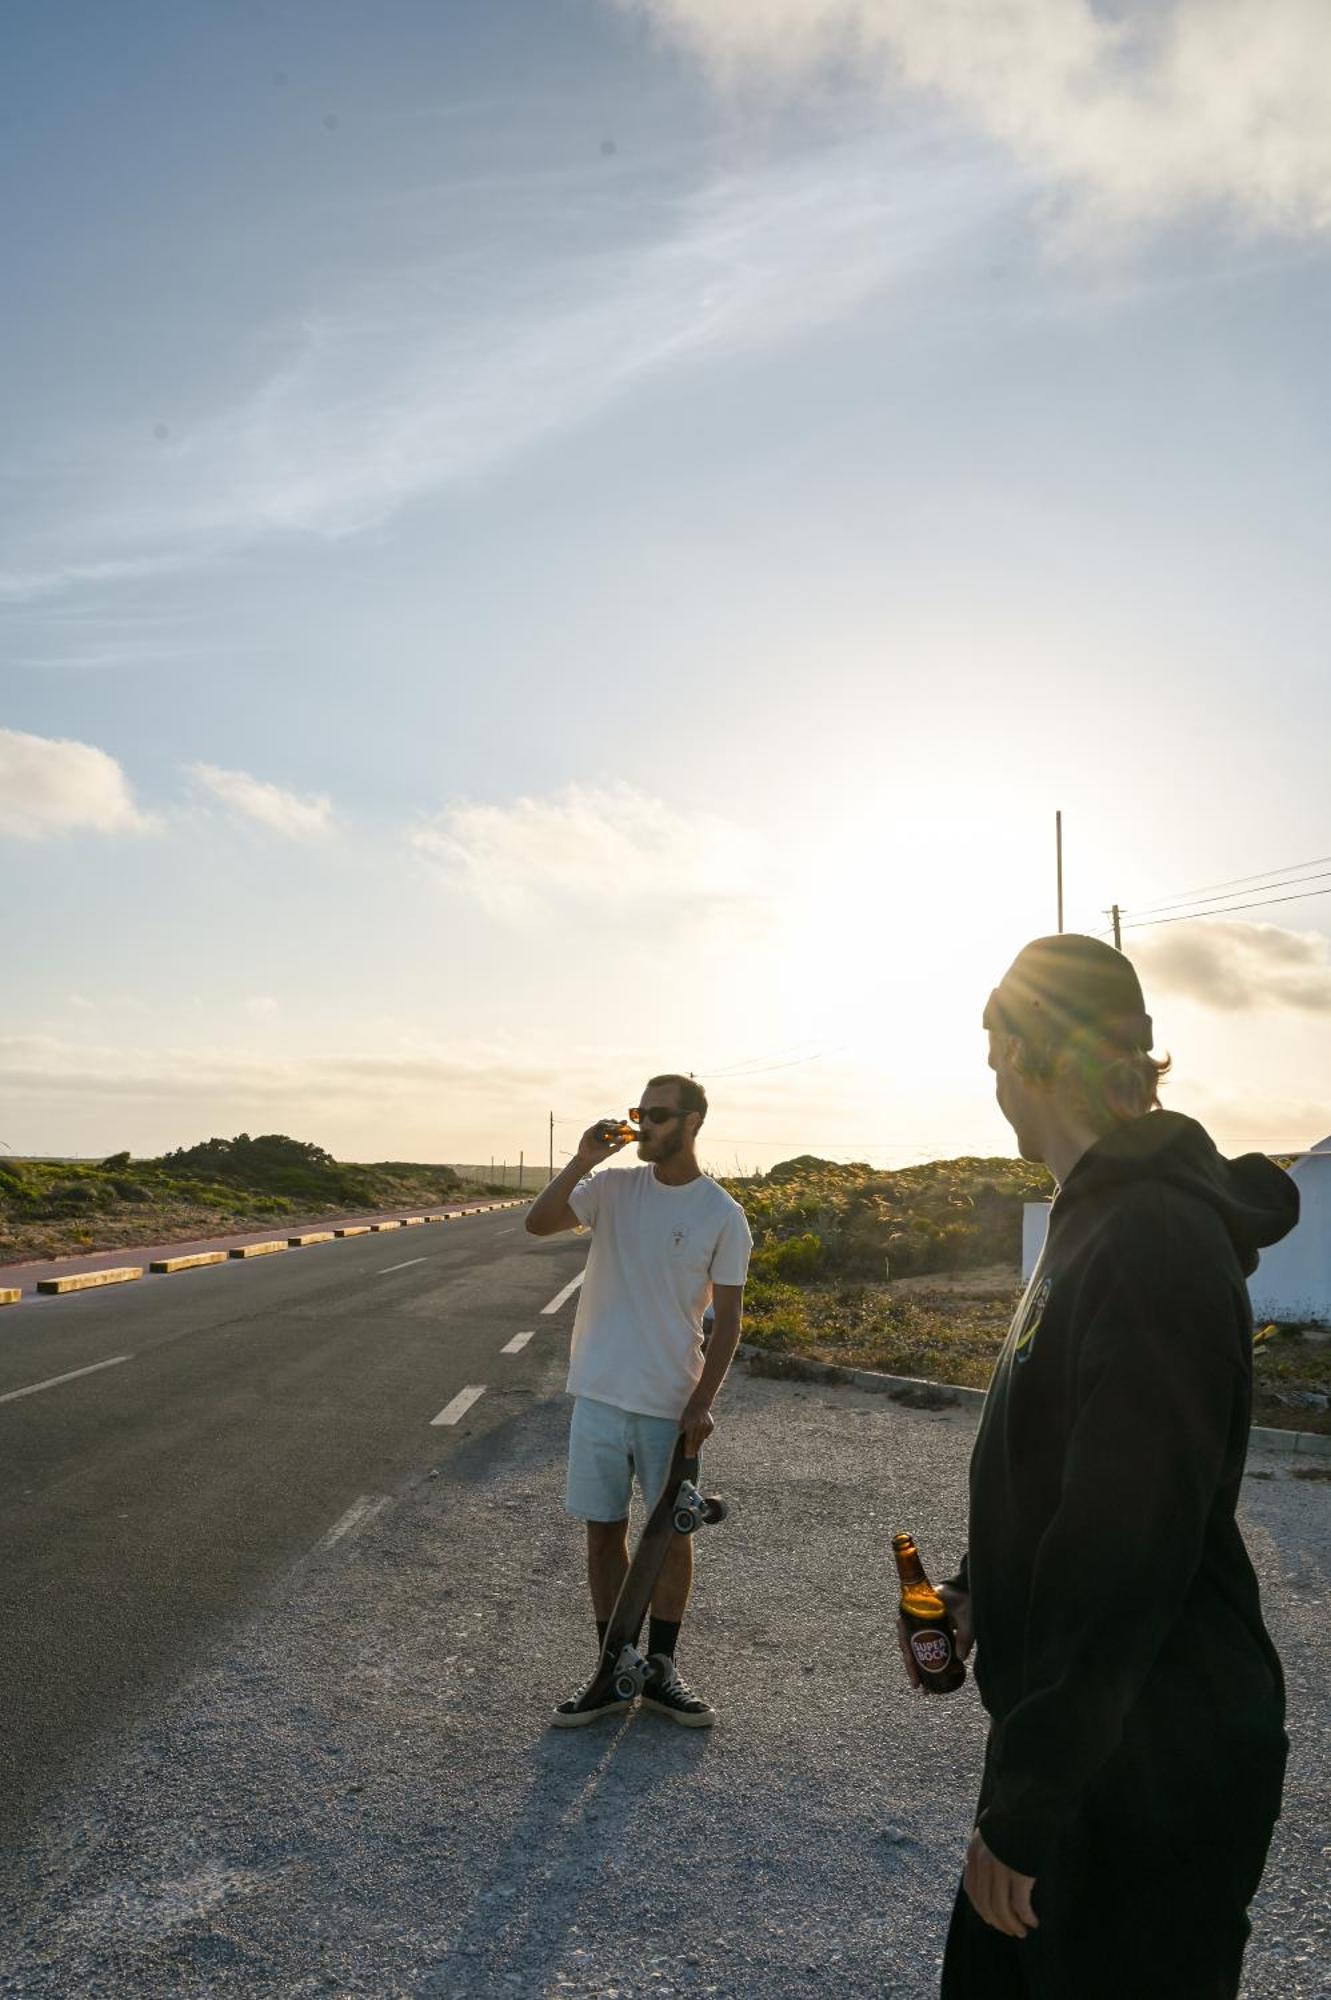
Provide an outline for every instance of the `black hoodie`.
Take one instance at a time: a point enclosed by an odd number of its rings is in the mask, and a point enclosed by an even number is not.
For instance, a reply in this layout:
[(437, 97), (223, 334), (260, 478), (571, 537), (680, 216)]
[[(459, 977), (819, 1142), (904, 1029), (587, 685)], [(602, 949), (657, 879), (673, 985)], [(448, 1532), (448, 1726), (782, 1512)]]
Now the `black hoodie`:
[(1186, 1815), (1190, 1768), (1225, 1757), (1237, 1784), (1246, 1769), (1278, 1776), (1285, 1748), (1281, 1665), (1262, 1622), (1257, 1581), (1234, 1519), (1250, 1428), (1252, 1316), (1244, 1278), (1257, 1267), (1257, 1250), (1287, 1235), (1299, 1216), (1296, 1184), (1260, 1154), (1226, 1162), (1198, 1123), (1156, 1110), (1100, 1140), (1078, 1161), (1052, 1206), (1047, 1240), (992, 1378), (970, 1466), (970, 1546), (964, 1578), (971, 1592), (977, 1685), (993, 1723), (978, 1823), (991, 1850), (1011, 1868), (1035, 1876), (1081, 1799), (1092, 1793), (1124, 1813)]

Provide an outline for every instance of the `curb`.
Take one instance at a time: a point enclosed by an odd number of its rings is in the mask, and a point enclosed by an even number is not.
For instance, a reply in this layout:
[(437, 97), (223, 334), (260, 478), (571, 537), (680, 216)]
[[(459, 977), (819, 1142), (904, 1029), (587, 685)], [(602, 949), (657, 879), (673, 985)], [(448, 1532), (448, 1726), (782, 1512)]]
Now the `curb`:
[[(749, 1343), (741, 1343), (736, 1352), (746, 1361), (749, 1373), (772, 1379), (822, 1383), (829, 1386), (848, 1386), (885, 1394), (904, 1407), (933, 1410), (959, 1405), (981, 1406), (988, 1392), (971, 1387), (841, 1366), (804, 1357), (777, 1353)], [(1249, 1433), (1249, 1449), (1289, 1458), (1302, 1457), (1331, 1460), (1331, 1436), (1255, 1425)]]
[[(153, 1275), (166, 1275), (234, 1260), (246, 1260), (296, 1248), (431, 1222), (441, 1223), (530, 1205), (526, 1196), (489, 1204), (477, 1204), (444, 1213), (400, 1218), (373, 1223), (341, 1225), (326, 1231), (308, 1232), (282, 1239), (235, 1246), (227, 1250), (186, 1254), (150, 1261), (148, 1268)], [(65, 1295), (143, 1277), (143, 1266), (96, 1270), (35, 1281), (35, 1293), (43, 1295)], [(24, 1296), (23, 1288), (0, 1288), (0, 1306), (20, 1304)]]
[(41, 1295), (59, 1296), (139, 1279), (144, 1276), (143, 1266), (130, 1266), (90, 1271), (36, 1281), (36, 1291)]

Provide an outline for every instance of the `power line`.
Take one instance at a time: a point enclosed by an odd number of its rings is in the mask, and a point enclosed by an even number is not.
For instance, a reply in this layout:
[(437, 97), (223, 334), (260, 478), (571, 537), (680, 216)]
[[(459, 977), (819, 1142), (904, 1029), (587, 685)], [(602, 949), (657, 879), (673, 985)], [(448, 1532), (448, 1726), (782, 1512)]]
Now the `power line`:
[(807, 1046), (807, 1040), (787, 1047), (768, 1055), (747, 1057), (736, 1063), (716, 1068), (702, 1067), (697, 1074), (708, 1080), (717, 1080), (747, 1074), (763, 1073), (764, 1070), (793, 1066), (798, 1063), (820, 1060), (827, 1051), (816, 1051), (809, 1055), (794, 1057), (793, 1051)]
[(1312, 899), (1331, 894), (1331, 888), (1322, 888), (1299, 894), (1266, 898), (1255, 902), (1229, 906), (1213, 910), (1201, 909), (1174, 916), (1160, 917), (1125, 923), (1123, 929), (1147, 928), (1187, 921), (1205, 920), (1291, 902)]
[[(1331, 880), (1331, 871), (1323, 871), (1318, 874), (1282, 881), (1265, 882), (1259, 885), (1263, 889), (1279, 889), (1294, 888), (1303, 883), (1321, 882)], [(1230, 905), (1227, 899), (1211, 898), (1190, 907), (1183, 914), (1205, 914), (1214, 908), (1221, 912)], [(1138, 916), (1137, 921), (1165, 921), (1170, 919), (1153, 917), (1149, 906), (1147, 911)], [(1176, 905), (1154, 906), (1163, 910), (1180, 907)], [(1310, 894), (1326, 893), (1311, 889)]]
[(1143, 908), (1142, 915), (1147, 916), (1184, 907), (1199, 901), (1208, 900), (1226, 890), (1237, 890), (1248, 885), (1273, 888), (1286, 886), (1285, 878), (1301, 879), (1297, 871), (1331, 865), (1331, 855), (1313, 858), (1283, 867), (1268, 868), (1250, 875), (1202, 886), (1193, 891)]

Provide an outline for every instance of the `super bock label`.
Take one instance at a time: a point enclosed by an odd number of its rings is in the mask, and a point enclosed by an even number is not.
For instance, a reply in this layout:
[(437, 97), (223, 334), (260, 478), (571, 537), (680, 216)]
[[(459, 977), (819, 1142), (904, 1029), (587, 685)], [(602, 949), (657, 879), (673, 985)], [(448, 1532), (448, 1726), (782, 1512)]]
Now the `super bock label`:
[(917, 1665), (924, 1672), (939, 1673), (945, 1670), (952, 1660), (952, 1647), (946, 1631), (913, 1630), (910, 1635), (910, 1648)]

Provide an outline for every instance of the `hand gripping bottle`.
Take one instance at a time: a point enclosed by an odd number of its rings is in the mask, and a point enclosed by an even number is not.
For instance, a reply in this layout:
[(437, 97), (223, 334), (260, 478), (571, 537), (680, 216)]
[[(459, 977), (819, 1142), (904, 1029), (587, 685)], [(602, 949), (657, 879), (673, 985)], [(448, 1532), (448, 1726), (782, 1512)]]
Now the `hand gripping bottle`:
[(955, 1625), (945, 1603), (927, 1577), (913, 1538), (904, 1533), (893, 1536), (892, 1545), (901, 1585), (900, 1614), (908, 1630), (908, 1643), (924, 1689), (933, 1693), (947, 1693), (961, 1686), (966, 1677), (966, 1668), (958, 1652)]

